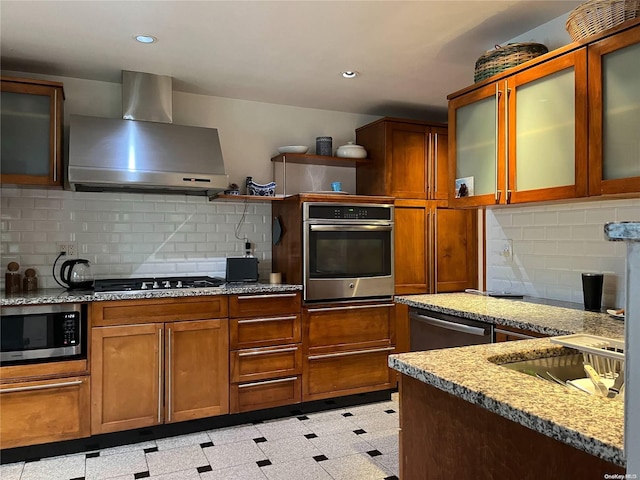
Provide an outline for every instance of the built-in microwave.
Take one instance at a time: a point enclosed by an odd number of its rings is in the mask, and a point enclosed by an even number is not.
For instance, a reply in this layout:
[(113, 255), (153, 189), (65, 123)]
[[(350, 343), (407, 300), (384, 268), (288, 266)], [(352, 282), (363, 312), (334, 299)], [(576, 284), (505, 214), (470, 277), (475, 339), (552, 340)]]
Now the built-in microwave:
[(390, 299), (394, 292), (394, 206), (387, 204), (361, 204), (313, 202), (304, 202), (303, 207), (303, 256), (304, 300), (308, 302), (386, 299)]
[(44, 361), (68, 360), (86, 358), (86, 307), (81, 304), (54, 304), (50, 305), (28, 305), (3, 307), (0, 317), (0, 364), (4, 366), (25, 363)]

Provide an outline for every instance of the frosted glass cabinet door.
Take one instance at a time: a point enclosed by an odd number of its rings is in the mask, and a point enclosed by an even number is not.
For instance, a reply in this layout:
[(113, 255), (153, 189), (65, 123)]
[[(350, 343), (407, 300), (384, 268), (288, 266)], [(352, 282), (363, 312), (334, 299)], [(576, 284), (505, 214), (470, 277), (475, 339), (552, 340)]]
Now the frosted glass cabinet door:
[(508, 128), (508, 145), (507, 172), (508, 180), (507, 203), (529, 202), (581, 197), (587, 195), (587, 80), (586, 67), (587, 63), (586, 48), (565, 54), (509, 78), (509, 106), (506, 121)]
[(449, 176), (450, 193), (449, 200), (452, 206), (471, 206), (496, 204), (499, 200), (498, 191), (502, 189), (502, 185), (498, 185), (498, 169), (500, 168), (499, 149), (502, 139), (503, 132), (499, 127), (499, 111), (503, 102), (503, 92), (497, 84), (490, 85), (451, 100), (449, 104), (449, 157), (450, 161)]
[(62, 116), (58, 110), (62, 108), (61, 98), (62, 94), (60, 89), (54, 87), (7, 81), (3, 78), (0, 102), (1, 162), (2, 183), (46, 185), (60, 185), (61, 128)]
[(593, 88), (590, 92), (591, 129), (590, 134), (590, 194), (640, 192), (640, 33), (640, 26), (608, 38), (589, 47), (589, 75), (593, 77)]

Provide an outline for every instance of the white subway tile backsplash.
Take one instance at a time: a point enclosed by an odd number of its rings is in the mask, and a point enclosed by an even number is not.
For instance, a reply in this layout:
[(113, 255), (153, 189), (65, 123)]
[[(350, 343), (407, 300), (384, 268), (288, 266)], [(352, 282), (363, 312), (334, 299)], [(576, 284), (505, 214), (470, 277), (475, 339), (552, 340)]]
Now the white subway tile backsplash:
[[(622, 199), (521, 207), (512, 205), (509, 209), (497, 208), (487, 210), (486, 216), (487, 285), (488, 289), (506, 289), (510, 280), (512, 284), (511, 289), (536, 296), (582, 303), (581, 272), (605, 272), (603, 306), (616, 307), (624, 305), (624, 288), (626, 248), (624, 244), (606, 241), (603, 232), (604, 224), (608, 222), (640, 219), (640, 199)], [(501, 254), (499, 247), (504, 238), (513, 238), (513, 261), (507, 263)], [(513, 226), (522, 228), (524, 242), (516, 239), (517, 231)], [(511, 269), (511, 274), (506, 273), (505, 269)]]
[(3, 262), (16, 261), (24, 268), (36, 267), (42, 288), (58, 288), (51, 274), (51, 267), (58, 254), (58, 243), (76, 242), (80, 256), (92, 262), (92, 269), (96, 277), (184, 274), (225, 276), (226, 256), (244, 255), (244, 242), (235, 238), (236, 225), (244, 215), (244, 222), (240, 229), (240, 238), (247, 237), (253, 246), (253, 252), (260, 260), (259, 270), (265, 274), (271, 270), (271, 203), (211, 202), (206, 198), (180, 195), (80, 192), (2, 186), (0, 190), (1, 221), (0, 234)]

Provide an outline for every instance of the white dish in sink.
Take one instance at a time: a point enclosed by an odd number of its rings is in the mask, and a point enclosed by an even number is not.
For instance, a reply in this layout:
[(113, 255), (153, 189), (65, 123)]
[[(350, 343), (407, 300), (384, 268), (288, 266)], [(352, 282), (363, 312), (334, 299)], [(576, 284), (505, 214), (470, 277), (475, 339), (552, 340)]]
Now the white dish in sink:
[[(587, 391), (594, 396), (596, 393), (596, 389), (592, 381), (588, 378), (578, 378), (580, 379), (568, 380), (566, 384), (574, 385), (579, 389), (583, 391)], [(601, 377), (602, 382), (604, 383), (607, 388), (612, 388), (614, 381), (614, 379), (605, 378)]]

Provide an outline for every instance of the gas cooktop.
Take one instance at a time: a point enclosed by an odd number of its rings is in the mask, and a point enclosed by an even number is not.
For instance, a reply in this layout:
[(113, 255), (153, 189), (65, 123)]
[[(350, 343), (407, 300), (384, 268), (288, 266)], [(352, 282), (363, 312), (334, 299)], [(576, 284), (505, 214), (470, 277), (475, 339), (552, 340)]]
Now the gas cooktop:
[(156, 277), (134, 278), (103, 279), (95, 280), (94, 285), (94, 290), (96, 294), (105, 293), (138, 293), (147, 291), (170, 290), (218, 287), (225, 283), (224, 279), (216, 277), (202, 276), (185, 276), (183, 277)]

